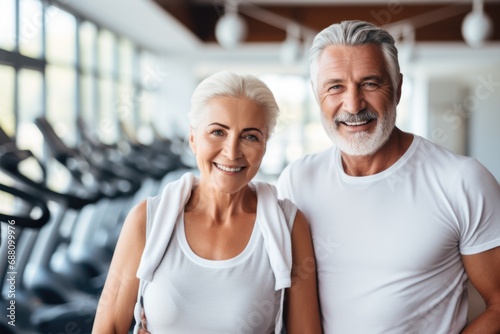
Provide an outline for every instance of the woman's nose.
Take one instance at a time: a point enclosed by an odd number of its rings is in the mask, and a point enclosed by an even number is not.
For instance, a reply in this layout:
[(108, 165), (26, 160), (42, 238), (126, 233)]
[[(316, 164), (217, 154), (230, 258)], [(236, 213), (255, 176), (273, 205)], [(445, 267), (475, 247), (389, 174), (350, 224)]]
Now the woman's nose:
[(225, 140), (224, 150), (223, 152), (226, 157), (231, 160), (235, 160), (241, 158), (242, 154), (241, 147), (240, 148), (241, 142), (240, 144), (239, 138), (228, 137), (226, 141)]

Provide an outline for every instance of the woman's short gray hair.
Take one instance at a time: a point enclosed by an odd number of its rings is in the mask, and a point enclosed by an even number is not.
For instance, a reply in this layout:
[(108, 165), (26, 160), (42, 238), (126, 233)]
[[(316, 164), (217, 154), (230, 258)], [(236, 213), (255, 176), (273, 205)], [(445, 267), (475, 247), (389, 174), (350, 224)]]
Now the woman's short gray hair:
[(252, 75), (243, 75), (227, 71), (218, 72), (206, 78), (198, 85), (193, 94), (191, 100), (191, 109), (189, 113), (189, 120), (191, 128), (196, 128), (203, 117), (203, 109), (210, 100), (216, 97), (223, 97), (246, 98), (262, 107), (266, 115), (267, 133), (268, 139), (275, 127), (279, 113), (279, 108), (272, 92), (264, 82)]
[(394, 38), (385, 30), (369, 22), (354, 20), (333, 24), (319, 32), (314, 39), (310, 52), (309, 58), (310, 62), (310, 72), (314, 93), (317, 94), (318, 61), (324, 49), (331, 45), (337, 45), (356, 46), (368, 44), (375, 44), (381, 47), (389, 72), (394, 92), (396, 92), (399, 82), (400, 72), (400, 68), (398, 60), (398, 52), (396, 47)]

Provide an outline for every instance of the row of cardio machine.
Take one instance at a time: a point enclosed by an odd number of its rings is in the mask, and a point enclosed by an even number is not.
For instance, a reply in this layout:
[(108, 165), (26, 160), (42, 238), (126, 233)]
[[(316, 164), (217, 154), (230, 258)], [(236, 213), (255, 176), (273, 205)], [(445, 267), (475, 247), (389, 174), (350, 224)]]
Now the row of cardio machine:
[[(57, 171), (49, 170), (48, 165), (35, 157), (31, 151), (18, 149), (15, 138), (9, 137), (0, 127), (0, 172), (9, 179), (9, 184), (0, 183), (0, 198), (9, 199), (8, 203), (0, 205), (1, 238), (0, 253), (1, 294), (0, 303), (0, 333), (11, 334), (31, 334), (90, 333), (95, 315), (99, 298), (123, 221), (131, 207), (148, 196), (156, 195), (164, 184), (177, 178), (188, 170), (195, 171), (181, 140), (170, 140), (156, 135), (152, 144), (146, 145), (139, 143), (129, 136), (125, 136), (115, 145), (104, 144), (93, 134), (82, 120), (78, 119), (79, 143), (74, 147), (68, 147), (56, 133), (48, 120), (42, 117), (36, 119), (35, 123), (43, 135), (45, 146), (49, 153), (44, 161), (56, 160)], [(48, 184), (47, 179), (50, 172), (69, 175), (67, 185), (56, 189)], [(28, 173), (35, 165), (40, 174), (34, 178), (35, 173)]]

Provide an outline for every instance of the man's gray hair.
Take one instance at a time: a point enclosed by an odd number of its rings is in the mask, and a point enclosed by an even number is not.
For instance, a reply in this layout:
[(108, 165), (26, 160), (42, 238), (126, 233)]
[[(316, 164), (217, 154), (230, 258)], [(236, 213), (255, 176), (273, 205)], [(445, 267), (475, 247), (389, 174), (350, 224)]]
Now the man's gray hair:
[(381, 47), (389, 72), (394, 93), (396, 92), (399, 83), (400, 73), (400, 68), (398, 60), (398, 52), (396, 47), (394, 38), (385, 30), (369, 22), (354, 20), (333, 24), (319, 32), (314, 39), (310, 51), (309, 59), (310, 61), (310, 73), (314, 92), (317, 96), (317, 89), (318, 61), (324, 49), (329, 46), (334, 45), (357, 46), (369, 44), (375, 44)]
[(227, 71), (218, 72), (206, 78), (198, 85), (193, 94), (191, 100), (191, 108), (189, 114), (189, 120), (191, 128), (196, 128), (203, 117), (203, 109), (210, 100), (217, 97), (223, 97), (246, 98), (263, 108), (266, 116), (267, 134), (268, 139), (275, 127), (279, 113), (279, 108), (272, 92), (264, 82), (252, 75), (242, 75)]

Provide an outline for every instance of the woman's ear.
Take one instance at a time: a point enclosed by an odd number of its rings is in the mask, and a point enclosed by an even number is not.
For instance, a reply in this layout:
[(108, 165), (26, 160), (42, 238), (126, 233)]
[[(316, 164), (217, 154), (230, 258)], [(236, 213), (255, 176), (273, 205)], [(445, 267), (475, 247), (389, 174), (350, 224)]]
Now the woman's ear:
[(195, 154), (196, 156), (196, 148), (194, 136), (194, 129), (191, 127), (190, 127), (189, 142), (190, 147), (194, 155)]

